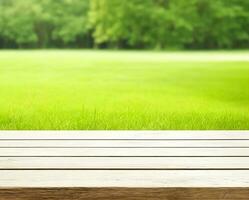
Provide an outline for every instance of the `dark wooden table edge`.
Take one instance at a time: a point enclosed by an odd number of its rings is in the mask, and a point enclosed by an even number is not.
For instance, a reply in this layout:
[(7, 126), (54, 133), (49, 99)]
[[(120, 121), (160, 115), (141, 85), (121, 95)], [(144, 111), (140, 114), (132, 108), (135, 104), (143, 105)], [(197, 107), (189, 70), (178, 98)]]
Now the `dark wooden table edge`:
[(216, 188), (129, 188), (113, 187), (97, 188), (61, 187), (56, 187), (52, 188), (0, 188), (0, 200), (78, 200), (93, 199), (95, 200), (99, 199), (103, 200), (120, 199), (128, 200), (130, 199), (139, 200), (146, 199), (175, 200), (208, 200), (245, 200), (249, 200), (249, 188), (242, 187)]

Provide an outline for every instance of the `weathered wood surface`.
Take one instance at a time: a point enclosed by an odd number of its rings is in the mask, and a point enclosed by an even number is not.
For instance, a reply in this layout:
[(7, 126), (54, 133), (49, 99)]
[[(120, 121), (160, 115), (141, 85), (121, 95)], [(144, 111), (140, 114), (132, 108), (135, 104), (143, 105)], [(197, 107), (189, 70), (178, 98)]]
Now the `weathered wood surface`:
[(203, 148), (199, 149), (193, 148), (115, 148), (115, 151), (112, 147), (104, 148), (44, 148), (18, 148), (0, 148), (0, 157), (39, 157), (37, 156), (46, 157), (93, 157), (97, 155), (99, 157), (109, 157), (113, 156), (122, 157), (145, 157), (152, 156), (156, 157), (161, 156), (179, 157), (190, 156), (201, 157), (205, 156), (210, 157), (240, 157), (242, 156), (249, 157), (249, 148)]
[(41, 139), (56, 139), (54, 140), (61, 139), (98, 139), (96, 140), (103, 139), (191, 139), (189, 140), (196, 139), (203, 139), (207, 140), (214, 139), (223, 139), (234, 140), (249, 139), (249, 131), (0, 131), (0, 140), (7, 139), (35, 139), (33, 140)]
[(249, 170), (0, 170), (0, 188), (3, 187), (143, 187), (147, 188), (170, 187), (215, 187), (213, 188), (222, 187), (249, 187)]
[(249, 196), (249, 189), (243, 188), (181, 188), (182, 189), (176, 188), (42, 188), (44, 189), (38, 188), (21, 188), (17, 189), (4, 189), (0, 190), (0, 200), (87, 200), (91, 199), (100, 200), (109, 200), (113, 199), (118, 200), (148, 200), (146, 199), (155, 200), (236, 200), (238, 199), (243, 200), (247, 200)]
[[(185, 132), (177, 131), (133, 131), (129, 132), (111, 131), (91, 131), (87, 132), (75, 131), (50, 131), (46, 132), (40, 131), (36, 132), (22, 131), (2, 131), (0, 135), (0, 189), (0, 200), (5, 199), (90, 199), (197, 199), (249, 199), (249, 131), (189, 131)], [(32, 188), (36, 187), (45, 189), (21, 189), (20, 188)], [(52, 187), (62, 187), (56, 189)]]
[(209, 131), (197, 132), (172, 132), (153, 131), (129, 132), (101, 132), (69, 132), (37, 132), (33, 133), (29, 132), (23, 132), (7, 131), (0, 133), (0, 169), (7, 169), (11, 170), (18, 169), (91, 169), (120, 169), (128, 170), (137, 169), (141, 169), (170, 170), (179, 169), (183, 170), (188, 169), (192, 170), (203, 169), (224, 169), (228, 170), (232, 169), (236, 170), (240, 169), (249, 170), (249, 132), (240, 131), (224, 132), (213, 132)]
[(114, 169), (125, 169), (129, 170), (134, 169), (158, 169), (162, 170), (177, 169), (219, 169), (249, 169), (249, 157), (185, 157), (2, 157), (0, 160), (0, 169)]
[(249, 140), (169, 140), (165, 139), (155, 140), (149, 139), (145, 140), (141, 139), (141, 140), (136, 139), (126, 140), (118, 139), (120, 140), (82, 140), (76, 139), (78, 140), (73, 140), (67, 139), (69, 140), (4, 140), (0, 141), (0, 147), (10, 148), (17, 147), (25, 148), (26, 147), (31, 147), (56, 148), (54, 147), (61, 148), (65, 148), (69, 147), (74, 148), (93, 148), (91, 147), (102, 148), (110, 147), (115, 148), (147, 148), (177, 148), (175, 147), (182, 148), (205, 148), (203, 147), (213, 148), (217, 147), (222, 148), (245, 148), (249, 147)]

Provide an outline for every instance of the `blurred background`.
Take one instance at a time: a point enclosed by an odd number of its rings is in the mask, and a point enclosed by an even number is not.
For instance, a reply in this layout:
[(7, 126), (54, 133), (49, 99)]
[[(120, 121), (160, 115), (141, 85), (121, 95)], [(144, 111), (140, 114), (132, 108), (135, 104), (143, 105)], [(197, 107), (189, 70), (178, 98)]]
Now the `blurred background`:
[(0, 0), (0, 48), (92, 48), (115, 49), (238, 49), (249, 48), (249, 0)]

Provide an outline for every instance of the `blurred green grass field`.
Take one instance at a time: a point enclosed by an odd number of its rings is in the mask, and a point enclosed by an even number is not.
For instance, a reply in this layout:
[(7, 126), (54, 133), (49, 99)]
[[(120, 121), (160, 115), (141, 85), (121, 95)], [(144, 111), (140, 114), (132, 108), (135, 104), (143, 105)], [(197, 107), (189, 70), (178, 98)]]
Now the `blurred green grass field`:
[(233, 129), (242, 130), (249, 129), (249, 62), (244, 60), (215, 60), (214, 58), (224, 57), (228, 59), (232, 56), (237, 55), (248, 56), (249, 52), (245, 51), (239, 52), (166, 53), (156, 52), (79, 51), (58, 51), (54, 50), (42, 51), (0, 51), (0, 130), (34, 130), (38, 129), (43, 130), (94, 130), (140, 130), (144, 129), (151, 130), (206, 130)]

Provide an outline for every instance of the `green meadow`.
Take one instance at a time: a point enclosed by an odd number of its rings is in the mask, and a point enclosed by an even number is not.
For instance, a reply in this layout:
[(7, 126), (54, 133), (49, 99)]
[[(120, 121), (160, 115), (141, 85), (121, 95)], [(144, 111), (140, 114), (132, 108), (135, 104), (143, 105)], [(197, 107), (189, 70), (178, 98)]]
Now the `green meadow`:
[(241, 56), (245, 58), (249, 55), (249, 51), (229, 52), (181, 52), (170, 53), (142, 51), (89, 51), (65, 50), (61, 51), (51, 50), (35, 50), (31, 51), (0, 51), (0, 130), (7, 130), (122, 130), (219, 130), (223, 129), (236, 130), (242, 130), (249, 129), (249, 62), (242, 59), (232, 60), (232, 56)]

